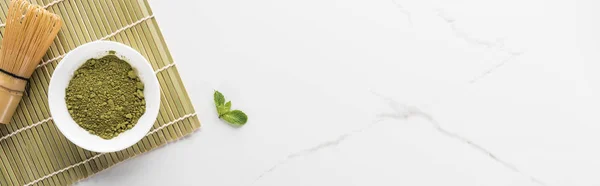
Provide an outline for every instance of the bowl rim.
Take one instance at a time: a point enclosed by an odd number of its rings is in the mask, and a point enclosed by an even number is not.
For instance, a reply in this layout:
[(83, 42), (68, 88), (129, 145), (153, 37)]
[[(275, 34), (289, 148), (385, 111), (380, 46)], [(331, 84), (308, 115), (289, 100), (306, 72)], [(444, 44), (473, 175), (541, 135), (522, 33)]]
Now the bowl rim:
[[(90, 151), (105, 153), (119, 151), (132, 146), (144, 138), (148, 133), (154, 124), (158, 115), (160, 108), (160, 86), (154, 70), (146, 58), (140, 53), (134, 49), (124, 44), (111, 41), (95, 41), (79, 46), (66, 54), (56, 68), (50, 80), (48, 91), (48, 101), (51, 115), (55, 124), (61, 133), (70, 141), (80, 147)], [(108, 55), (110, 51), (114, 51), (119, 58), (125, 59), (135, 70), (145, 86), (144, 90), (146, 105), (146, 111), (140, 118), (133, 128), (129, 129), (108, 141), (86, 131), (75, 123), (68, 111), (64, 98), (65, 92), (65, 81), (67, 86), (71, 79), (75, 70), (86, 62), (81, 60), (82, 56), (95, 55), (95, 58)], [(73, 123), (79, 130), (74, 129)], [(81, 130), (87, 134), (82, 134)], [(71, 59), (74, 55), (75, 59)], [(105, 49), (110, 47), (110, 50)]]

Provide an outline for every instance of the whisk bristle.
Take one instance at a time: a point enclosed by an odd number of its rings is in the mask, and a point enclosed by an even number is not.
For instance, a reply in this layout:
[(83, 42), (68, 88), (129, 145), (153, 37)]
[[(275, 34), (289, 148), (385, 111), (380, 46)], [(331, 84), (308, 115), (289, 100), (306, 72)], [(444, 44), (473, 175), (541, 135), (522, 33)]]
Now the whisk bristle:
[(62, 25), (61, 19), (55, 14), (51, 13), (39, 6), (31, 4), (25, 0), (14, 0), (10, 2), (5, 29), (4, 36), (0, 50), (0, 68), (22, 77), (28, 78), (34, 70), (37, 65), (45, 54), (48, 48), (53, 41)]

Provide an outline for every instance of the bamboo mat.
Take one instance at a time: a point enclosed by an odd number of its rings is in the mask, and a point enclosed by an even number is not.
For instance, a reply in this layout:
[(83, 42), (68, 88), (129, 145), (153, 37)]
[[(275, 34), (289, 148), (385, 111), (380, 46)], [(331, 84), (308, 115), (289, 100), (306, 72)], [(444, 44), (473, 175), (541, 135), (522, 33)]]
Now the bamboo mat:
[[(10, 125), (0, 125), (0, 185), (68, 185), (97, 173), (127, 159), (169, 143), (191, 133), (200, 127), (200, 123), (177, 71), (149, 5), (146, 0), (30, 0), (31, 3), (42, 5), (48, 10), (61, 16), (65, 23), (49, 51), (32, 76), (30, 82), (30, 90), (21, 102)], [(65, 54), (80, 45), (97, 40), (108, 40), (124, 43), (139, 51), (149, 60), (156, 72), (161, 88), (161, 106), (159, 115), (150, 133), (140, 142), (125, 150), (112, 153), (98, 153), (87, 151), (72, 144), (58, 131), (49, 113), (47, 98), (48, 83), (55, 68)], [(9, 0), (0, 0), (0, 42), (3, 36), (4, 26)]]

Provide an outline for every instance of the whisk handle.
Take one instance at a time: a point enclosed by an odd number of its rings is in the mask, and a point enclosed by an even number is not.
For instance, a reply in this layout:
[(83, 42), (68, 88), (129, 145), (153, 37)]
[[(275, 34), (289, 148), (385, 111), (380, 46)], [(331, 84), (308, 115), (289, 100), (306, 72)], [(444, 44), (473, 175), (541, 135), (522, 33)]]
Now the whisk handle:
[(27, 81), (23, 79), (14, 77), (9, 74), (0, 72), (0, 124), (8, 124), (10, 121), (23, 95)]

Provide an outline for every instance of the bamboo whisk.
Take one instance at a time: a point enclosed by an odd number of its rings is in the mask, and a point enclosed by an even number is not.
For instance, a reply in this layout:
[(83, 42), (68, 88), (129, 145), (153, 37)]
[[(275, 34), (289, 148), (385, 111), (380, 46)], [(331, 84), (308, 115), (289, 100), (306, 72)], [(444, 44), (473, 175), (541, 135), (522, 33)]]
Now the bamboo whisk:
[(61, 19), (55, 14), (51, 13), (39, 6), (31, 4), (25, 0), (11, 0), (9, 7), (4, 34), (0, 51), (0, 123), (5, 124), (9, 123), (23, 95), (28, 80), (46, 52), (56, 36), (62, 25)]

